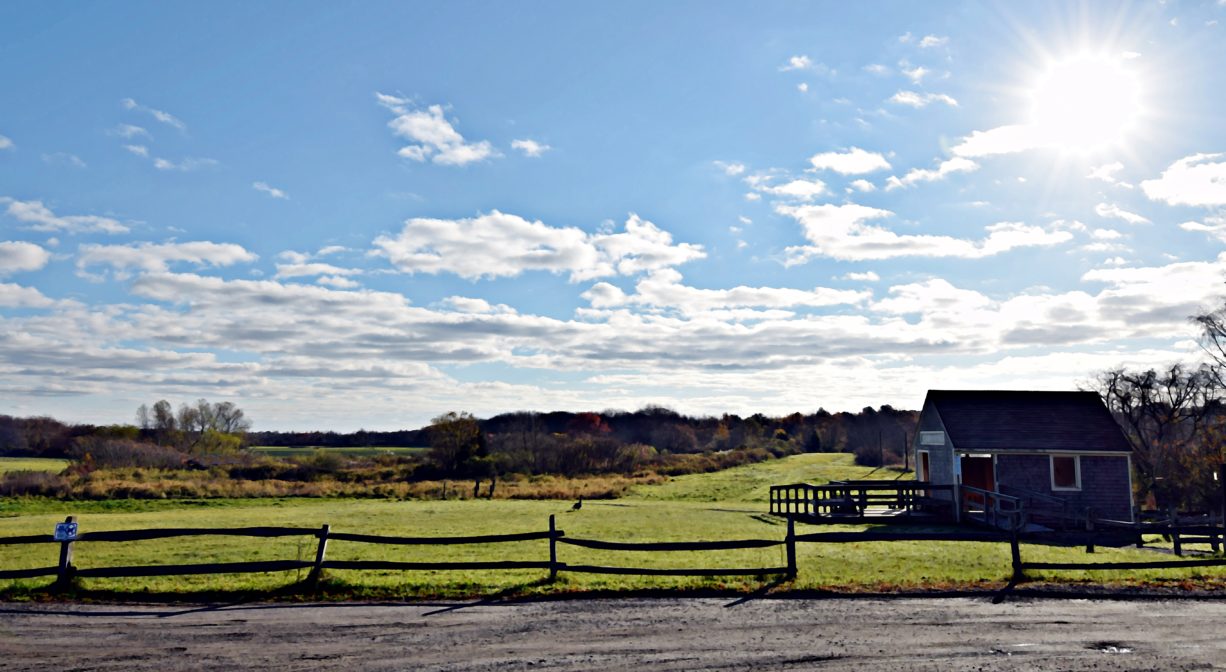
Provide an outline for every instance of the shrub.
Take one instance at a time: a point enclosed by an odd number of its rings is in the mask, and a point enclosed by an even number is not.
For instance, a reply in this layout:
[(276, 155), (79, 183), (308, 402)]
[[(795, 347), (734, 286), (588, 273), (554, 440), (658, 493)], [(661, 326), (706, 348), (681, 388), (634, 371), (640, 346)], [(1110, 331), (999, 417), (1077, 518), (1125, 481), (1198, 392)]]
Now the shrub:
[(182, 467), (186, 458), (184, 454), (170, 447), (124, 439), (111, 439), (92, 436), (75, 438), (69, 456), (100, 468), (140, 467), (162, 469), (173, 469)]
[(64, 498), (70, 493), (71, 489), (68, 479), (60, 475), (47, 472), (35, 471), (14, 471), (3, 475), (0, 479), (0, 496), (10, 497), (25, 496), (36, 496), (60, 498)]

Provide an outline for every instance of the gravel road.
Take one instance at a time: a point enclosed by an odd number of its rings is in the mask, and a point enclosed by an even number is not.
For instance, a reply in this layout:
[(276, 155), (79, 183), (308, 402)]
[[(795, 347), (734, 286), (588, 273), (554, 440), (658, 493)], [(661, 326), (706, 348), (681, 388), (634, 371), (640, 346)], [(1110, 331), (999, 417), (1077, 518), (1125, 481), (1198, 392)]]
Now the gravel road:
[(315, 670), (745, 670), (861, 669), (938, 670), (1203, 669), (1226, 668), (1226, 601), (1017, 599), (995, 606), (986, 598), (824, 599), (772, 599), (743, 601), (669, 598), (554, 601), (483, 604), (265, 604), (207, 607), (0, 604), (0, 670), (191, 670), (220, 669)]

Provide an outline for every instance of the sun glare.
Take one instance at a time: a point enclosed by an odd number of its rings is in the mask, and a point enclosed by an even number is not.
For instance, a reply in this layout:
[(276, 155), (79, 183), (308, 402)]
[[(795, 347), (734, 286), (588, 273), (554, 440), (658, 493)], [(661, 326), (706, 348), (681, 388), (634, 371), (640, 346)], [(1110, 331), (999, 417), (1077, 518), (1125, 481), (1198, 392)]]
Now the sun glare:
[(1082, 153), (1119, 145), (1125, 141), (1134, 129), (1142, 107), (1142, 91), (1137, 77), (1126, 69), (1119, 60), (1091, 54), (1081, 54), (1052, 63), (1039, 78), (1032, 90), (1034, 127), (1044, 143), (1066, 151)]

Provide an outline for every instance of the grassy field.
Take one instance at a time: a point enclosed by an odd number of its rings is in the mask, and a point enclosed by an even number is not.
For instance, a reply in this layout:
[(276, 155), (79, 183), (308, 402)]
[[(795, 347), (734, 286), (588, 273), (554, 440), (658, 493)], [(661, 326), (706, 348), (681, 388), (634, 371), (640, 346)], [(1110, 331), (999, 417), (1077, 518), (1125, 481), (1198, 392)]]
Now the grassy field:
[[(333, 531), (410, 536), (480, 535), (546, 530), (552, 513), (568, 537), (620, 541), (682, 541), (785, 537), (785, 523), (766, 514), (763, 488), (774, 482), (819, 481), (870, 475), (843, 455), (803, 455), (712, 474), (678, 477), (658, 486), (641, 486), (623, 500), (587, 501), (581, 509), (572, 513), (570, 501), (391, 501), (314, 499), (141, 503), (120, 510), (45, 502), (22, 509), (21, 502), (6, 502), (0, 522), (0, 536), (48, 533), (66, 513), (75, 513), (83, 531), (173, 527), (235, 527), (261, 525), (317, 527), (327, 522)], [(799, 578), (776, 589), (860, 591), (999, 587), (1010, 577), (1009, 545), (1001, 543), (866, 542), (798, 545)], [(436, 597), (652, 589), (716, 589), (752, 591), (765, 585), (758, 580), (737, 578), (639, 577), (564, 574), (550, 585), (544, 571), (383, 572), (333, 570), (324, 585), (324, 594), (340, 597)], [(266, 540), (222, 537), (200, 537), (129, 543), (80, 542), (74, 559), (78, 567), (218, 561), (313, 558), (316, 540), (309, 537)], [(733, 551), (646, 553), (599, 551), (559, 545), (559, 560), (566, 563), (654, 567), (764, 567), (785, 565), (784, 547)], [(328, 558), (407, 561), (547, 560), (548, 542), (455, 546), (386, 546), (334, 541), (328, 545)], [(273, 589), (295, 583), (303, 574), (282, 574), (81, 580), (83, 589), (136, 595)], [(1155, 582), (1169, 585), (1224, 586), (1222, 571), (1153, 570), (1144, 572), (1065, 572), (1034, 577), (1071, 582)], [(1086, 556), (1084, 549), (1023, 545), (1025, 561), (1073, 562), (1169, 559), (1149, 551), (1101, 548), (1095, 556)], [(54, 566), (56, 545), (0, 546), (0, 569)], [(15, 598), (50, 583), (47, 579), (0, 582), (0, 590)], [(798, 532), (828, 531), (833, 528), (799, 525)], [(895, 478), (900, 474), (881, 470), (871, 475)]]
[(376, 446), (350, 447), (294, 446), (252, 446), (249, 450), (253, 452), (279, 458), (294, 457), (308, 457), (320, 451), (355, 457), (367, 457), (379, 455), (399, 455), (408, 456), (425, 454), (429, 449), (424, 447)]
[(49, 458), (0, 457), (0, 474), (16, 471), (36, 471), (58, 473), (68, 467), (70, 463), (69, 460)]

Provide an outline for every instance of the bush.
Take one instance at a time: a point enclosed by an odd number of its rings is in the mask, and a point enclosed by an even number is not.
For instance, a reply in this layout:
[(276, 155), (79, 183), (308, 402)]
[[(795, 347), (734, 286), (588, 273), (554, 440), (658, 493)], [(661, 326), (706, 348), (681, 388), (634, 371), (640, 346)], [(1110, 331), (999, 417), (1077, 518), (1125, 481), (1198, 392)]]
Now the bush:
[(70, 493), (71, 489), (68, 479), (60, 475), (47, 472), (35, 471), (16, 471), (5, 474), (0, 480), (0, 496), (10, 497), (27, 496), (36, 496), (60, 498), (64, 498)]
[(75, 438), (70, 452), (70, 456), (86, 464), (102, 468), (140, 467), (162, 469), (173, 469), (182, 468), (187, 456), (173, 448), (125, 439), (112, 439), (89, 436)]

